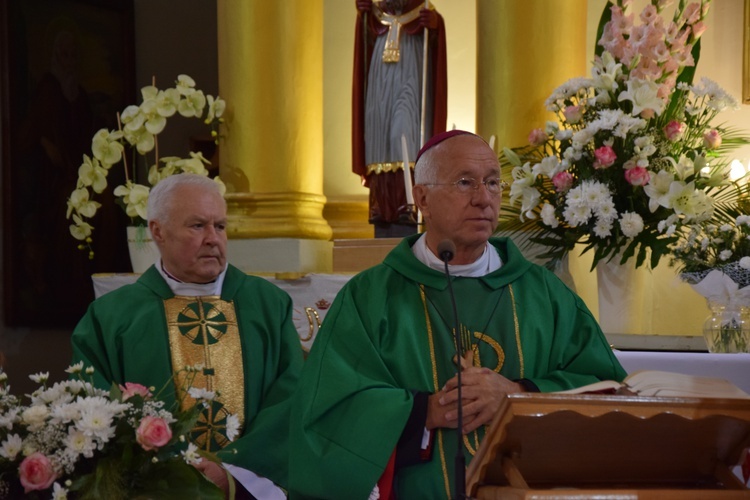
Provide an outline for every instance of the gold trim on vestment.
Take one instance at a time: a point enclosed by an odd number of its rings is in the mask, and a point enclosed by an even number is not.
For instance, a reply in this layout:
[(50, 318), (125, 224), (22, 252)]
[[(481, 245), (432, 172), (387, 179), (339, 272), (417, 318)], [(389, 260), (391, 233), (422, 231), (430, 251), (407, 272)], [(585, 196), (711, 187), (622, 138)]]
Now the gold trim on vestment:
[(520, 329), (518, 319), (514, 294), (513, 289), (511, 284), (508, 284), (508, 288), (510, 292), (511, 301), (513, 314), (515, 336), (518, 350), (519, 362), (519, 378), (524, 378), (524, 363), (522, 347), (520, 333)]
[(374, 2), (372, 11), (376, 18), (381, 24), (389, 26), (389, 28), (382, 57), (383, 63), (397, 63), (400, 59), (400, 50), (399, 43), (400, 41), (401, 27), (417, 19), (423, 6), (421, 5), (404, 14), (398, 15), (390, 14), (385, 12)]
[[(399, 162), (390, 162), (367, 164), (367, 175), (374, 174), (379, 174), (393, 172), (403, 171), (403, 161)], [(413, 171), (414, 167), (414, 162), (409, 162), (410, 167)]]
[[(244, 372), (241, 341), (233, 302), (221, 300), (218, 296), (191, 297), (177, 296), (164, 301), (172, 364), (178, 390), (184, 390), (191, 374), (182, 370), (188, 366), (203, 365), (203, 370), (192, 380), (192, 387), (217, 392), (213, 403), (204, 409), (192, 433), (191, 440), (201, 449), (214, 451), (229, 444), (225, 434), (226, 418), (231, 414), (238, 417), (241, 429), (245, 423)], [(191, 407), (195, 402), (189, 395), (179, 393), (178, 398), (183, 409)]]
[[(429, 346), (433, 380), (435, 392), (440, 390), (438, 384), (437, 363), (435, 354), (433, 334), (427, 303), (425, 289), (423, 284), (419, 284), (420, 296), (422, 300)], [(482, 332), (473, 332), (473, 336), (479, 341), (484, 341), (495, 351), (498, 357), (498, 365), (492, 370), (499, 374), (505, 360), (504, 351), (498, 342)], [(513, 314), (515, 338), (518, 347), (520, 370), (520, 378), (523, 378), (523, 358), (521, 345), (519, 324), (517, 314), (515, 299), (511, 284), (508, 284)], [(436, 429), (439, 453), (447, 498), (451, 498), (449, 477), (446, 462), (442, 428)], [(475, 446), (471, 445), (467, 436), (463, 434), (463, 444), (473, 457), (480, 444), (478, 434), (475, 429), (474, 436)], [(473, 352), (473, 365), (481, 366), (478, 351), (478, 344), (473, 344), (471, 348)], [(455, 339), (455, 330), (451, 329)], [(488, 427), (487, 423), (484, 427)]]
[[(438, 379), (433, 337), (431, 323), (429, 320), (429, 316), (425, 292), (423, 284), (419, 284), (420, 296), (423, 303), (423, 308), (426, 320), (426, 327), (428, 338), (433, 379), (434, 391), (436, 393), (440, 391)], [(438, 446), (447, 498), (450, 498), (450, 484), (444, 450), (442, 430), (439, 428), (436, 430), (438, 442)]]

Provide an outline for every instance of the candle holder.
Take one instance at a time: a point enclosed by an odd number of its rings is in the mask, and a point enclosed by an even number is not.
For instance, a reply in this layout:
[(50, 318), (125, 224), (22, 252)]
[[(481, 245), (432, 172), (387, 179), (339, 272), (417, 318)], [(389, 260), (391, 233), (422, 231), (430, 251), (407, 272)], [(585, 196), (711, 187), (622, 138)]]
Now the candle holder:
[(418, 225), (417, 216), (417, 208), (415, 204), (411, 203), (407, 203), (399, 208), (399, 224)]

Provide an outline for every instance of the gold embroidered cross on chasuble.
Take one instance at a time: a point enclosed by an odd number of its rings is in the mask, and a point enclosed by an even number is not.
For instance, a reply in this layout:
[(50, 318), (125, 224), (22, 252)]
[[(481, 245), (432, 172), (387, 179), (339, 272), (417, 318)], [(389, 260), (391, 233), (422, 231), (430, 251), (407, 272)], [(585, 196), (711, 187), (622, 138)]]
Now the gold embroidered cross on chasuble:
[[(191, 434), (191, 441), (201, 449), (215, 451), (230, 443), (226, 436), (226, 420), (231, 413), (239, 418), (241, 428), (244, 424), (244, 373), (241, 341), (233, 302), (221, 300), (218, 296), (191, 297), (176, 296), (164, 301), (173, 371), (178, 372), (176, 383), (178, 388), (186, 387), (187, 378), (193, 375), (180, 370), (187, 366), (203, 365), (203, 370), (196, 375), (192, 382), (192, 387), (216, 392), (217, 396), (208, 407), (204, 409)], [(195, 404), (193, 397), (179, 394), (181, 407), (185, 409)]]

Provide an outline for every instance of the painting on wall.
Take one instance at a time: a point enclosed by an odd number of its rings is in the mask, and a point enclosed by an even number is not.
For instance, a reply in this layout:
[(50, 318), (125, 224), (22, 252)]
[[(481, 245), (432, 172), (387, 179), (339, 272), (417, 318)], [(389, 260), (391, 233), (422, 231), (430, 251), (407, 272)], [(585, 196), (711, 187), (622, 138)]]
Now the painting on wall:
[(75, 186), (83, 154), (90, 154), (92, 137), (99, 128), (117, 128), (116, 115), (134, 96), (133, 0), (6, 0), (0, 8), (0, 54), (3, 78), (0, 84), (2, 104), (2, 147), (3, 247), (3, 312), (5, 325), (37, 327), (71, 327), (77, 322), (94, 296), (91, 278), (92, 273), (129, 271), (124, 234), (127, 220), (110, 200), (101, 199), (102, 208), (93, 223), (98, 233), (93, 260), (86, 251), (81, 251), (69, 231), (70, 221), (66, 218), (67, 200)]

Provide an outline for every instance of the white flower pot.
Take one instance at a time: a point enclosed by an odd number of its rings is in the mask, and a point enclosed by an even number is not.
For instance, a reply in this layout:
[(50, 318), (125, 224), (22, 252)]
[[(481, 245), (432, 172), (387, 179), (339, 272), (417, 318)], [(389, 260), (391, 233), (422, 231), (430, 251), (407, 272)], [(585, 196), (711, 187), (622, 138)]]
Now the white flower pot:
[(600, 261), (596, 266), (598, 290), (599, 314), (599, 324), (605, 334), (637, 334), (650, 333), (645, 331), (645, 318), (647, 306), (652, 306), (645, 303), (645, 295), (648, 284), (649, 271), (644, 268), (635, 268), (634, 259), (631, 259), (623, 265), (619, 264), (620, 255), (616, 255), (610, 262)]
[(144, 226), (127, 226), (127, 237), (129, 252), (132, 267), (134, 273), (143, 273), (153, 264), (159, 259), (160, 255), (157, 247), (151, 236), (150, 230)]

